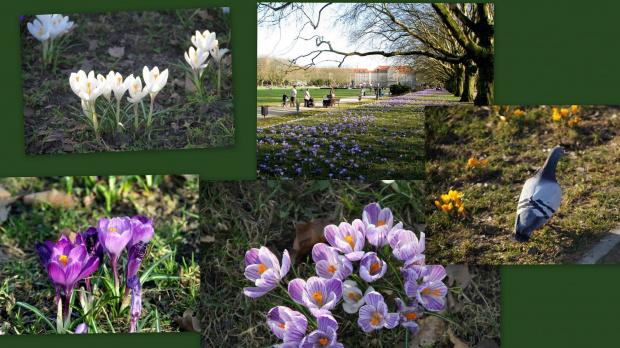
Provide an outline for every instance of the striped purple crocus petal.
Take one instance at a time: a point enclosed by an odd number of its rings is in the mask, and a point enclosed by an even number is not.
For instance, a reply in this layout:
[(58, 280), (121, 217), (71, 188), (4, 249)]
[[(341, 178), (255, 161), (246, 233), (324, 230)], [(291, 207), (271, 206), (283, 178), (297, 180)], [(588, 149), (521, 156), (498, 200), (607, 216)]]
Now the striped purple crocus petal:
[(288, 290), (291, 297), (296, 302), (305, 306), (309, 309), (313, 316), (318, 317), (322, 315), (327, 315), (331, 314), (330, 310), (334, 308), (336, 304), (342, 297), (342, 282), (338, 279), (323, 279), (316, 277), (310, 277), (307, 282), (301, 279), (296, 279), (290, 282)]
[(414, 299), (408, 306), (400, 299), (398, 298), (395, 300), (397, 305), (399, 317), (400, 324), (414, 334), (419, 331), (419, 327), (416, 321), (422, 316), (423, 310), (420, 306), (419, 307)]
[(384, 301), (383, 296), (377, 292), (372, 291), (365, 295), (366, 305), (359, 309), (359, 313), (358, 326), (365, 332), (369, 332), (373, 330), (385, 328), (391, 329), (398, 325), (399, 321), (399, 317), (398, 313), (388, 313), (388, 308)]
[(334, 279), (332, 278), (343, 280), (352, 273), (353, 266), (350, 260), (338, 253), (337, 249), (330, 247), (323, 243), (316, 243), (312, 250), (312, 257), (316, 264), (316, 272), (319, 277), (326, 279)]
[(271, 309), (267, 315), (267, 323), (271, 330), (278, 338), (283, 339), (285, 343), (295, 343), (298, 345), (303, 338), (307, 328), (307, 320), (305, 316), (298, 312), (284, 306), (279, 306)]
[(244, 274), (246, 278), (254, 282), (256, 287), (250, 287), (244, 288), (244, 294), (249, 297), (261, 297), (272, 289), (278, 286), (278, 284), (288, 272), (290, 268), (290, 256), (286, 249), (283, 254), (282, 267), (274, 254), (267, 248), (263, 246), (259, 249), (253, 248), (246, 252), (245, 258), (246, 266)]
[(383, 277), (387, 270), (387, 266), (385, 262), (377, 257), (377, 254), (373, 252), (368, 252), (363, 257), (360, 262), (360, 277), (367, 282), (373, 282)]
[(131, 333), (135, 332), (136, 328), (137, 320), (140, 316), (142, 308), (141, 295), (141, 286), (139, 278), (136, 276), (127, 279), (127, 286), (132, 289), (130, 310), (131, 320), (130, 331)]
[(88, 326), (84, 323), (80, 323), (76, 328), (74, 332), (76, 334), (87, 334), (88, 332)]
[(364, 255), (363, 248), (364, 248), (365, 232), (366, 227), (362, 221), (357, 219), (350, 224), (346, 222), (342, 222), (339, 226), (331, 225), (327, 226), (324, 231), (325, 236), (330, 245), (344, 254), (351, 261), (358, 261)]
[(315, 348), (332, 347), (339, 348), (344, 346), (342, 344), (337, 342), (337, 333), (338, 325), (335, 319), (329, 315), (324, 315), (317, 318), (317, 330), (315, 330), (303, 339), (299, 347), (306, 348)]

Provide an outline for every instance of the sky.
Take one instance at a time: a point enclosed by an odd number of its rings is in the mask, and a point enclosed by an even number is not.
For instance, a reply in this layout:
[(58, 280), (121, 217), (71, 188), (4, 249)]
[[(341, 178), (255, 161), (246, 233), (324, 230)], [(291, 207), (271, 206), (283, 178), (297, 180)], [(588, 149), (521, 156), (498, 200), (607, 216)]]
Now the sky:
[[(276, 58), (292, 59), (317, 49), (315, 41), (295, 40), (302, 25), (292, 20), (286, 23), (280, 23), (281, 28), (275, 27), (258, 26), (257, 45), (257, 57), (269, 56)], [(335, 49), (342, 51), (365, 51), (372, 50), (372, 47), (365, 47), (360, 44), (349, 43), (346, 35), (341, 34), (344, 30), (337, 14), (338, 5), (332, 5), (322, 12), (319, 26), (316, 30), (308, 25), (303, 29), (302, 37), (309, 38), (315, 35), (323, 36), (325, 41), (330, 41)], [(373, 69), (381, 65), (394, 65), (394, 60), (379, 56), (356, 57), (352, 56), (345, 60), (343, 67)], [(342, 57), (338, 55), (324, 52), (315, 62), (321, 61), (319, 67), (337, 66)], [(310, 58), (302, 58), (296, 62), (301, 65), (310, 63)], [(323, 4), (316, 4), (314, 18)], [(336, 60), (339, 62), (328, 62), (328, 60)]]

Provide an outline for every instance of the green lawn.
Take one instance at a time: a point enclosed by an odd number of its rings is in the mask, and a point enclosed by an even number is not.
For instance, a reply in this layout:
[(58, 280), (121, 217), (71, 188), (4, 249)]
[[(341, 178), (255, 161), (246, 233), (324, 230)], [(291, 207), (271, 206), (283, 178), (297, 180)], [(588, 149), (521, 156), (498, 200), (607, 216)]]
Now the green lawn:
[[(553, 109), (548, 106), (523, 107), (511, 106), (503, 114), (513, 115), (517, 109), (524, 111), (523, 115), (509, 117), (505, 123), (491, 108), (458, 107), (426, 109), (427, 153), (427, 229), (429, 240), (427, 244), (427, 260), (438, 260), (449, 263), (487, 264), (526, 263), (575, 263), (618, 223), (618, 206), (620, 202), (620, 168), (617, 163), (620, 153), (619, 139), (617, 135), (620, 123), (616, 116), (620, 111), (617, 107), (581, 107), (578, 115), (584, 119), (570, 128), (552, 120)], [(514, 227), (518, 197), (526, 180), (534, 175), (548, 157), (548, 151), (558, 145), (564, 146), (568, 154), (558, 162), (557, 179), (563, 191), (562, 201), (556, 214), (549, 219), (549, 224), (534, 232), (528, 242), (518, 243), (508, 238)], [(450, 190), (463, 192), (462, 202), (465, 206), (465, 216), (450, 217), (433, 203)], [(468, 160), (472, 157), (479, 161), (488, 160), (486, 166), (468, 167)]]
[[(263, 87), (257, 87), (257, 107), (264, 105), (281, 105), (282, 101), (282, 97), (285, 92), (290, 100), (290, 91), (292, 87), (286, 88), (276, 88), (269, 90)], [(309, 88), (311, 96), (315, 99), (315, 103), (322, 103), (323, 96), (330, 94), (330, 89), (326, 88), (313, 88)], [(360, 95), (360, 89), (335, 89), (335, 94), (336, 98), (352, 97), (356, 97)], [(306, 88), (302, 87), (298, 87), (297, 97), (298, 97), (303, 106), (303, 99)], [(369, 91), (365, 94), (369, 96)]]

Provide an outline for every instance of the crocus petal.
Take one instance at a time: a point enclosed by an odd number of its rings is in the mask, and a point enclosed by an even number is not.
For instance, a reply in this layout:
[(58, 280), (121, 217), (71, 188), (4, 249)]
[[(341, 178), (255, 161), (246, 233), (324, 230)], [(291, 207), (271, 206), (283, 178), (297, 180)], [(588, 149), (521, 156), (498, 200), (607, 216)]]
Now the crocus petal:
[(300, 304), (304, 304), (303, 300), (303, 296), (304, 290), (306, 287), (306, 282), (302, 279), (297, 278), (297, 279), (292, 280), (289, 284), (288, 289), (288, 291), (292, 299), (296, 302)]

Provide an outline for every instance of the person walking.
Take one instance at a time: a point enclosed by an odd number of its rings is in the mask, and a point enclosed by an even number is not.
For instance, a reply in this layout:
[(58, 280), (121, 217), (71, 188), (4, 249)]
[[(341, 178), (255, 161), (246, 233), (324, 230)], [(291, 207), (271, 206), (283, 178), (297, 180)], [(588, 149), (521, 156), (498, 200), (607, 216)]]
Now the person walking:
[(296, 96), (297, 94), (296, 85), (293, 85), (293, 86), (290, 92), (291, 96), (291, 106), (295, 105)]
[(308, 87), (305, 92), (304, 99), (304, 107), (309, 107), (309, 101), (311, 97), (310, 94)]

